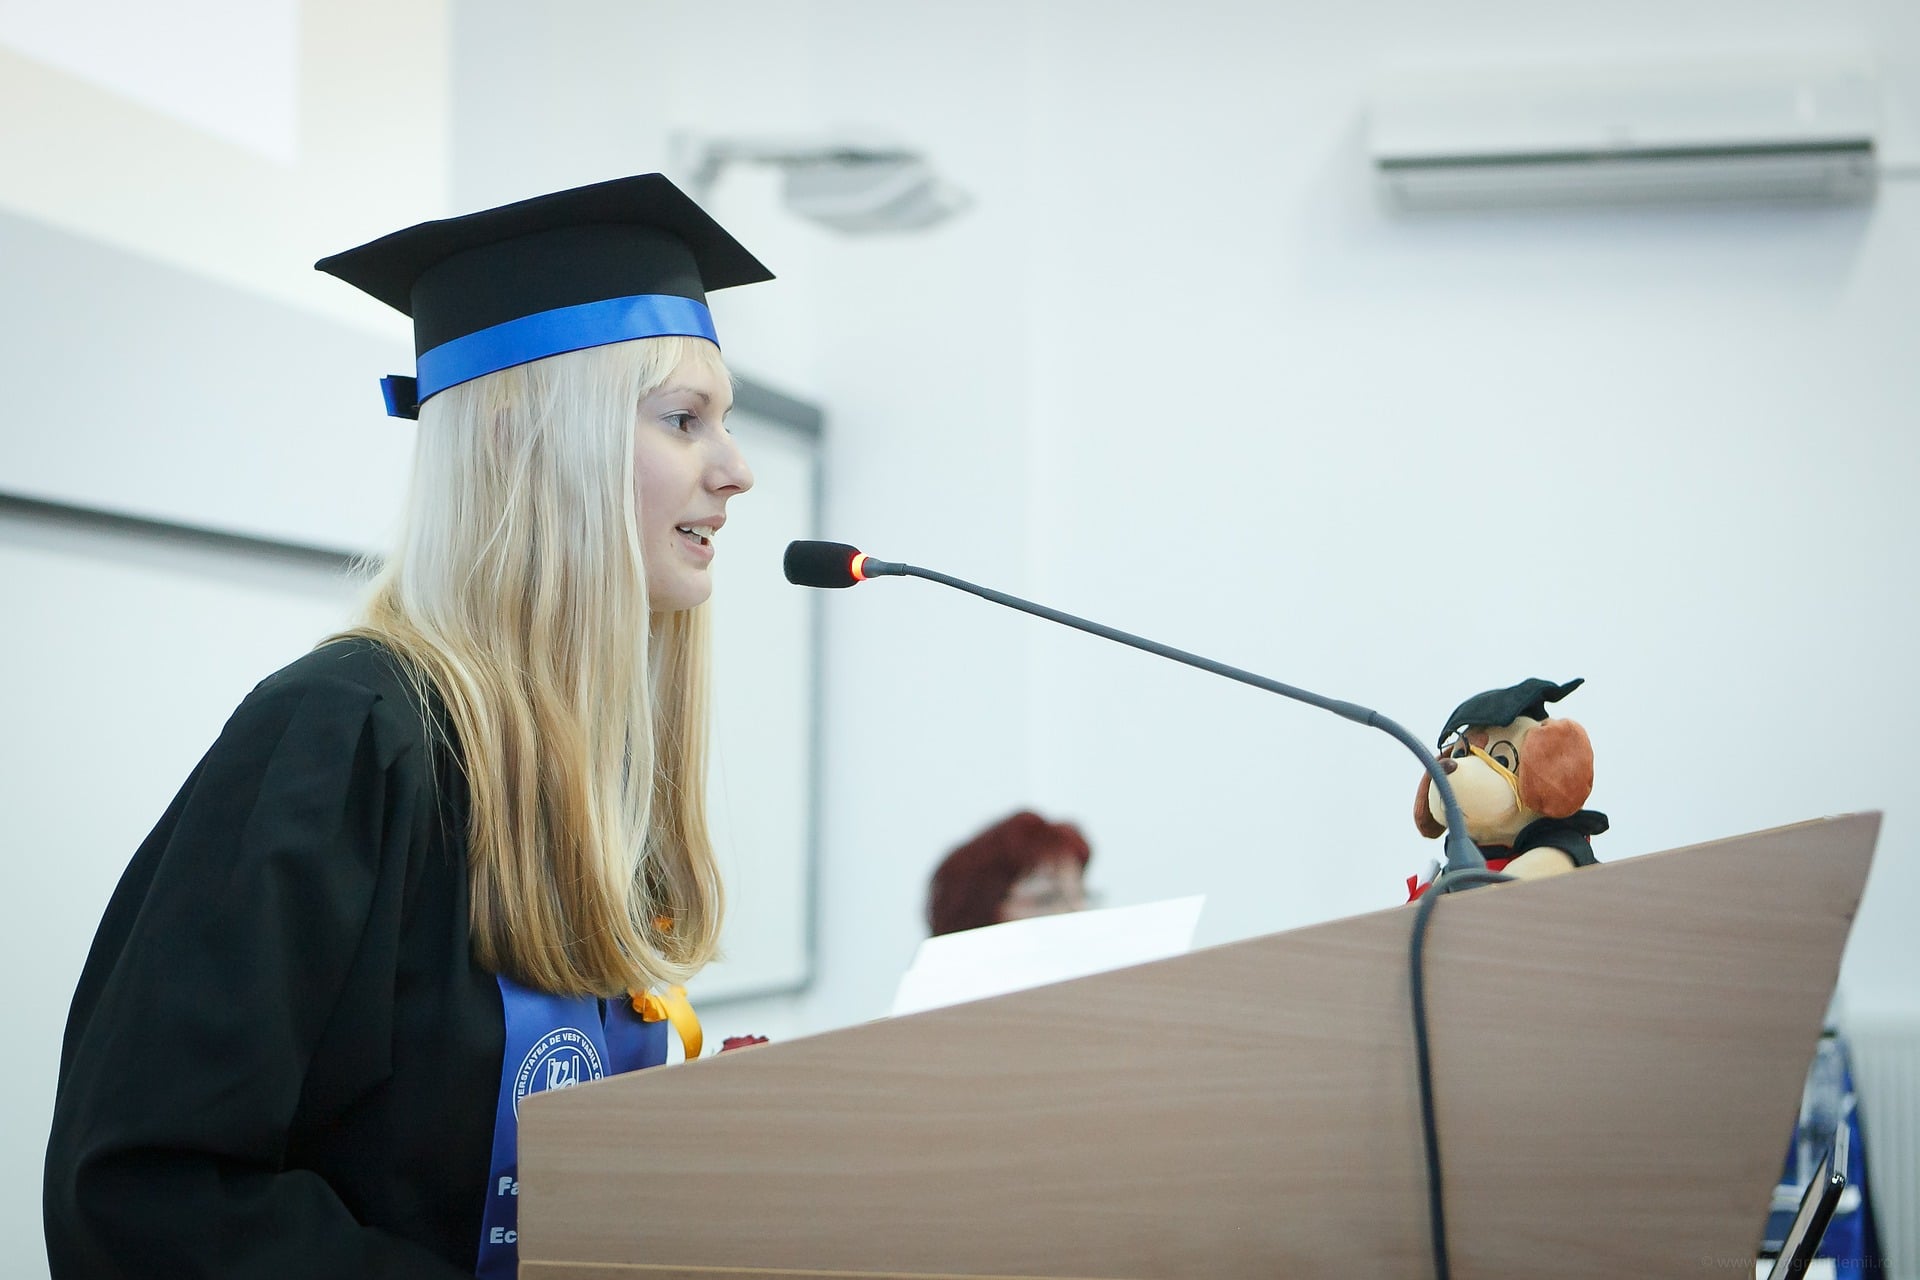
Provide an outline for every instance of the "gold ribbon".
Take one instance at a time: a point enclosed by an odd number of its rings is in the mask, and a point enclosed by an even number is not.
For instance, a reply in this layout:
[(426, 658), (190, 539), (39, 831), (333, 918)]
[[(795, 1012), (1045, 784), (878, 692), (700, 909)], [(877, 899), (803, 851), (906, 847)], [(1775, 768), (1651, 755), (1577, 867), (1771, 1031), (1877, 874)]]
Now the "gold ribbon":
[(630, 992), (632, 1006), (643, 1022), (651, 1023), (663, 1021), (670, 1022), (682, 1043), (685, 1059), (692, 1062), (701, 1054), (703, 1035), (700, 1023), (686, 995), (684, 987), (675, 984), (663, 994)]

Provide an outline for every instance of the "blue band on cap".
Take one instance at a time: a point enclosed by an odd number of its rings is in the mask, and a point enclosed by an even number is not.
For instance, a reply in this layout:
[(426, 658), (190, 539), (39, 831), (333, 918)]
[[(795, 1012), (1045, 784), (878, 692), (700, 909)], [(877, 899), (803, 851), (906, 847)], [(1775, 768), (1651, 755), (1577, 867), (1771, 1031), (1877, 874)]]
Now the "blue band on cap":
[(718, 344), (709, 309), (700, 301), (675, 295), (646, 294), (605, 300), (532, 314), (462, 336), (421, 353), (417, 360), (417, 402), (422, 403), (440, 391), (489, 373), (566, 352), (640, 338), (664, 336), (701, 337)]

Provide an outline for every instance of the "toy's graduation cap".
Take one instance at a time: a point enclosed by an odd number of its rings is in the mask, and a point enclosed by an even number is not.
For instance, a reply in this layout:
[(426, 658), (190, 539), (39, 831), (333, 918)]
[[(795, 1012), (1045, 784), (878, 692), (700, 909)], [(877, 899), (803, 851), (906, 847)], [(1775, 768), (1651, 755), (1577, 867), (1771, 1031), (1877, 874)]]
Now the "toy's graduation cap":
[(717, 340), (705, 299), (707, 291), (773, 279), (764, 266), (669, 180), (656, 172), (549, 194), (456, 218), (425, 222), (317, 262), (316, 269), (335, 275), (413, 319), (418, 376), (382, 379), (390, 415), (417, 418), (418, 405), (440, 391), (495, 371), (573, 350), (647, 337), (681, 335)]
[(1532, 678), (1510, 687), (1481, 693), (1469, 698), (1454, 710), (1436, 744), (1441, 747), (1459, 730), (1469, 726), (1504, 726), (1524, 715), (1538, 720), (1548, 718), (1546, 703), (1559, 701), (1584, 683), (1584, 677), (1559, 685), (1547, 680)]

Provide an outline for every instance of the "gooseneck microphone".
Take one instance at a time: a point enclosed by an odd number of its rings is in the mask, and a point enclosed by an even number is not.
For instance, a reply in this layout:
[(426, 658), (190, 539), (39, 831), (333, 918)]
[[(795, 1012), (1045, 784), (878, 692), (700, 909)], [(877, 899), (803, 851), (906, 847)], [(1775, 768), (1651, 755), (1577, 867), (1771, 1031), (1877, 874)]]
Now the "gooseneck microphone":
[[(1389, 734), (1408, 748), (1423, 765), (1441, 799), (1447, 817), (1446, 868), (1449, 872), (1486, 871), (1485, 859), (1470, 838), (1447, 774), (1425, 745), (1401, 725), (1378, 712), (1347, 701), (1324, 696), (1270, 678), (941, 573), (912, 565), (878, 560), (847, 544), (816, 541), (790, 542), (784, 557), (784, 572), (790, 584), (818, 588), (847, 588), (874, 577), (900, 576), (921, 578), (972, 594), (986, 600), (1301, 702)], [(1458, 879), (1446, 887), (1436, 882), (1433, 891), (1467, 886)]]
[(899, 572), (902, 567), (874, 561), (851, 545), (824, 541), (791, 541), (786, 548), (783, 565), (785, 577), (791, 584), (815, 588), (848, 588), (872, 575), (865, 568), (868, 563), (881, 564), (887, 570)]
[(1424, 971), (1424, 946), (1432, 912), (1441, 894), (1510, 878), (1487, 869), (1482, 853), (1466, 833), (1466, 824), (1447, 775), (1431, 752), (1403, 726), (1371, 709), (1315, 693), (935, 571), (911, 565), (878, 560), (847, 544), (817, 541), (791, 541), (784, 556), (785, 576), (794, 585), (832, 589), (847, 588), (877, 576), (917, 577), (972, 594), (980, 598), (1311, 705), (1393, 736), (1418, 758), (1442, 800), (1447, 820), (1445, 869), (1435, 877), (1416, 909), (1410, 936), (1409, 975), (1420, 1113), (1427, 1172), (1431, 1250), (1437, 1280), (1450, 1280), (1450, 1266), (1437, 1121), (1434, 1106)]

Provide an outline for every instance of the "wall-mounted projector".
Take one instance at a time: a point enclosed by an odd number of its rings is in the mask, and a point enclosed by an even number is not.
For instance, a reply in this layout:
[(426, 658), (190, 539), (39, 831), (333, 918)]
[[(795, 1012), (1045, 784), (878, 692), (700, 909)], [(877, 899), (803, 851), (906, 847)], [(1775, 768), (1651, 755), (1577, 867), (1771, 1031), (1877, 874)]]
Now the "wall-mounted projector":
[(673, 138), (674, 169), (685, 176), (689, 193), (704, 203), (726, 166), (744, 164), (777, 167), (783, 174), (783, 201), (790, 211), (816, 223), (850, 234), (910, 231), (931, 227), (968, 209), (972, 199), (963, 191), (940, 176), (921, 152), (895, 144), (855, 136), (706, 138), (682, 133)]
[(1858, 65), (1772, 65), (1593, 69), (1402, 78), (1377, 93), (1370, 111), (1370, 152), (1382, 199), (1391, 209), (1426, 210), (1715, 201), (1857, 201), (1871, 199), (1877, 188), (1878, 82), (1870, 70)]

